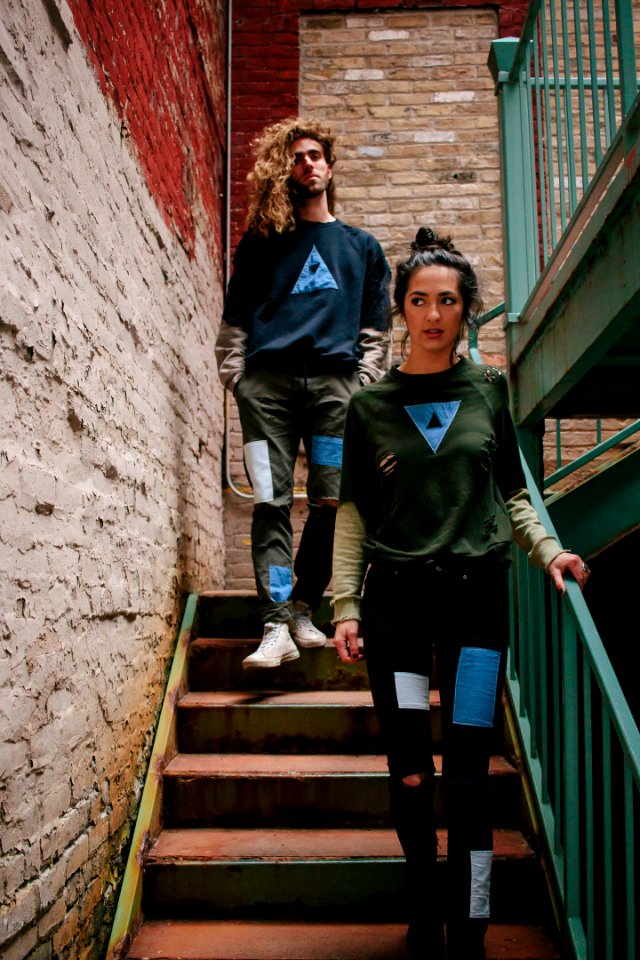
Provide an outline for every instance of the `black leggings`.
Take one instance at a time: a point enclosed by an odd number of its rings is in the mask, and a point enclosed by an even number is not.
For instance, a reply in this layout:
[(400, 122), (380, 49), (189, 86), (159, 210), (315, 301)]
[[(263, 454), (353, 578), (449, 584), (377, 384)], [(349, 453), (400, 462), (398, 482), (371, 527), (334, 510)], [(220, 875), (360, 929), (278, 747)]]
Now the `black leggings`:
[[(494, 723), (498, 719), (508, 638), (508, 600), (506, 568), (492, 562), (473, 560), (448, 564), (417, 562), (401, 566), (375, 565), (369, 569), (365, 586), (362, 619), (365, 652), (373, 698), (388, 757), (391, 815), (406, 857), (413, 909), (417, 915), (438, 907), (438, 886), (434, 880), (436, 841), (433, 805), (434, 773), (429, 698), (434, 659), (440, 692), (442, 725), (443, 785), (448, 833), (448, 881), (446, 915), (453, 928), (483, 937), (488, 923), (492, 842), (492, 829), (488, 796), (490, 755), (494, 744)], [(414, 774), (427, 775), (419, 788), (406, 786), (402, 779)]]

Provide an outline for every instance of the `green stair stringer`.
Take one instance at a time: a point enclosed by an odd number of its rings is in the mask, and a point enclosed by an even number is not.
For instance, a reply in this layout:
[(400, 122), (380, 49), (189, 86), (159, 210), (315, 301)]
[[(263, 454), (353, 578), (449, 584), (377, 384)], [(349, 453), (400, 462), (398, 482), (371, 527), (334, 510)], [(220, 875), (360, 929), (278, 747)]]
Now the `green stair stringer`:
[(159, 833), (162, 799), (162, 779), (164, 767), (177, 751), (176, 718), (176, 707), (180, 695), (186, 688), (188, 648), (198, 606), (198, 595), (188, 594), (161, 709), (140, 804), (137, 816), (105, 960), (123, 960), (127, 955), (131, 941), (141, 921), (142, 883), (144, 853)]

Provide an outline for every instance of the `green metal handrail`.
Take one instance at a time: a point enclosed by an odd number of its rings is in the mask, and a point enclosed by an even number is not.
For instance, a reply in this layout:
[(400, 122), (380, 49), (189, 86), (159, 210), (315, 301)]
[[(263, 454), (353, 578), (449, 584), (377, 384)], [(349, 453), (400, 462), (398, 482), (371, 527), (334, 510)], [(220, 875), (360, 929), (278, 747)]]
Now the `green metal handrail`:
[[(541, 572), (531, 568), (523, 554), (517, 550), (512, 577), (512, 624), (507, 685), (518, 721), (530, 777), (547, 842), (549, 858), (563, 909), (566, 937), (578, 960), (635, 960), (640, 954), (640, 941), (634, 914), (638, 885), (640, 826), (640, 733), (577, 583), (568, 581), (566, 596), (560, 597)], [(523, 463), (533, 504), (551, 533), (553, 526), (524, 457)]]

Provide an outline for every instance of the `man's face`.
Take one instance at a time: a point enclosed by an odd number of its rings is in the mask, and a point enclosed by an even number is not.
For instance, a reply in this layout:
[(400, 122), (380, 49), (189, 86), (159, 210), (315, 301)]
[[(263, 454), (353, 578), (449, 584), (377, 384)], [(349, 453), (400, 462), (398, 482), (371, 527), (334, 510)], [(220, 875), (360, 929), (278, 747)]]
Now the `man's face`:
[(317, 196), (325, 192), (332, 177), (332, 168), (326, 161), (322, 145), (317, 141), (310, 138), (301, 138), (293, 142), (291, 149), (292, 157), (292, 166), (290, 176), (299, 195), (303, 197), (310, 197)]

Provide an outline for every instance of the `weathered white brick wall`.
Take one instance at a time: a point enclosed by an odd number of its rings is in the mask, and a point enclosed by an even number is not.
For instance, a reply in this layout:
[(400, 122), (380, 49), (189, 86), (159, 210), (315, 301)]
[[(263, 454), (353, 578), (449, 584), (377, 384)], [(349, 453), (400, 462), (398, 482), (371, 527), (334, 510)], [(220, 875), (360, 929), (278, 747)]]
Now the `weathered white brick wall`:
[(124, 132), (102, 96), (66, 6), (60, 3), (58, 31), (43, 2), (6, 0), (0, 12), (0, 405), (3, 421), (0, 456), (0, 955), (7, 960), (28, 957), (101, 957), (109, 931), (119, 860), (136, 799), (178, 623), (181, 591), (219, 586), (224, 578), (220, 456), (222, 424), (221, 391), (212, 368), (212, 343), (221, 300), (218, 268), (201, 237), (192, 260), (171, 234), (149, 193)]

